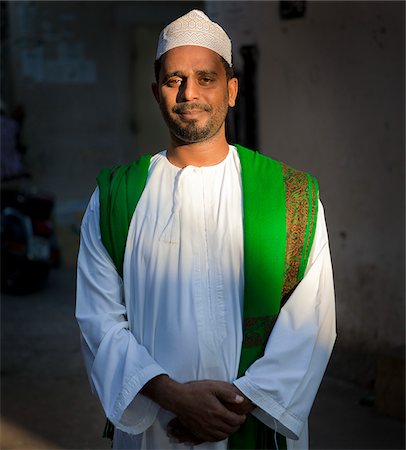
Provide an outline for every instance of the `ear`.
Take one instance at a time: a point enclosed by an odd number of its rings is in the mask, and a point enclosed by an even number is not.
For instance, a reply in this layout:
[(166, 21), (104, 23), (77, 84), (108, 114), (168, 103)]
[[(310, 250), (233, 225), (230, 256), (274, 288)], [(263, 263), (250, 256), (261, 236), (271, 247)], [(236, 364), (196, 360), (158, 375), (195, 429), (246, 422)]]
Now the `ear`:
[(235, 78), (231, 78), (228, 82), (228, 92), (229, 96), (228, 105), (230, 107), (234, 107), (235, 105), (238, 92), (238, 79), (234, 77)]
[(157, 83), (152, 83), (151, 87), (152, 89), (153, 94), (158, 104), (160, 104), (160, 98), (159, 89)]

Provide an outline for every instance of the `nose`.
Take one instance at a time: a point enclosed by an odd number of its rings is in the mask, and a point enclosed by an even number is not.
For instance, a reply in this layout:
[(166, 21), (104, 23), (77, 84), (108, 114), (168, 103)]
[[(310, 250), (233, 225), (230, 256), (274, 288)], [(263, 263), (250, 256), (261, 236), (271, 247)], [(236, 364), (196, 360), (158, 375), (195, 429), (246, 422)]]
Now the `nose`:
[(181, 97), (180, 101), (190, 101), (198, 99), (198, 87), (194, 80), (190, 78), (185, 78), (180, 88), (179, 92), (179, 96)]

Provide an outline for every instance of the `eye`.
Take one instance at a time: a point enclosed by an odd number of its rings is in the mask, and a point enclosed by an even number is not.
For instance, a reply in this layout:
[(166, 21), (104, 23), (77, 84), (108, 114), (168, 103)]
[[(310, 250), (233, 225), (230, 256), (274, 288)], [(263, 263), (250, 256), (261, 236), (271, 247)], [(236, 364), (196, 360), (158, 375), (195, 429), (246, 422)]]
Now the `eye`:
[(215, 81), (213, 78), (209, 77), (201, 77), (199, 81), (201, 85), (209, 85)]
[(181, 85), (182, 81), (182, 79), (178, 77), (174, 77), (169, 79), (165, 82), (165, 86), (166, 85), (170, 87), (177, 87)]

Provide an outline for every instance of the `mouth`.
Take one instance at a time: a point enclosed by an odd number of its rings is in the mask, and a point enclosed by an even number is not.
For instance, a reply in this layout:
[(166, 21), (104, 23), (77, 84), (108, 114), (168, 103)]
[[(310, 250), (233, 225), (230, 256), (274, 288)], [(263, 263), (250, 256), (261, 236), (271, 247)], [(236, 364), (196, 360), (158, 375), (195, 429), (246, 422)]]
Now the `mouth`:
[(185, 110), (187, 111), (178, 112), (179, 116), (180, 116), (185, 119), (196, 119), (202, 114), (206, 112), (203, 110)]
[(209, 105), (194, 103), (185, 103), (177, 105), (173, 108), (173, 112), (179, 116), (183, 120), (198, 120), (202, 114), (211, 112), (211, 108)]

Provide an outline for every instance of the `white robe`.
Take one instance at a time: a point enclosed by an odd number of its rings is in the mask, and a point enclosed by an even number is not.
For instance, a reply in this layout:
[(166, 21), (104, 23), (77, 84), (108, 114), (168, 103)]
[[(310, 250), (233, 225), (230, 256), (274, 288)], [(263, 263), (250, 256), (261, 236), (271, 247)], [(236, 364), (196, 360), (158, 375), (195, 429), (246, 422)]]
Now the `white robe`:
[[(151, 161), (146, 187), (136, 208), (129, 230), (123, 268), (123, 283), (101, 241), (99, 222), (99, 196), (97, 188), (91, 199), (82, 222), (77, 278), (77, 300), (76, 315), (81, 329), (84, 358), (90, 381), (102, 404), (106, 414), (116, 427), (114, 448), (184, 449), (185, 445), (171, 442), (166, 435), (166, 425), (173, 415), (138, 392), (148, 381), (159, 374), (167, 374), (176, 381), (211, 379), (232, 382), (258, 406), (252, 413), (266, 424), (287, 437), (288, 449), (308, 448), (307, 419), (335, 341), (335, 316), (334, 291), (329, 248), (323, 208), (320, 202), (315, 237), (304, 278), (283, 307), (267, 344), (264, 356), (253, 364), (242, 377), (236, 379), (242, 340), (243, 260), (242, 198), (239, 156), (235, 148), (230, 146), (230, 152), (224, 161), (214, 166), (177, 168), (168, 161), (164, 152), (155, 155)], [(226, 441), (203, 444), (198, 448), (227, 449)]]

